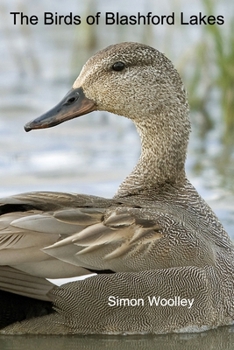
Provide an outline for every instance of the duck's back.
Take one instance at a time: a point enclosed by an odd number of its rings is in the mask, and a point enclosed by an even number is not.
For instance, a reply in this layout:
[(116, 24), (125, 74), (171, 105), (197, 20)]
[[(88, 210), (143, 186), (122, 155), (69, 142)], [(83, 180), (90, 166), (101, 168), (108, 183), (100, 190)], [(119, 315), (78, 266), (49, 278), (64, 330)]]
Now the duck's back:
[[(2, 223), (6, 223), (6, 218), (10, 217), (12, 221), (10, 226), (5, 226), (1, 233), (4, 251), (10, 256), (12, 250), (23, 247), (24, 238), (34, 232), (36, 238), (44, 235), (53, 237), (49, 247), (41, 246), (47, 267), (54, 260), (78, 269), (82, 273), (99, 272), (97, 276), (61, 287), (49, 288), (48, 300), (52, 300), (58, 313), (8, 328), (7, 332), (56, 333), (96, 333), (149, 332), (158, 333), (178, 330), (190, 326), (192, 331), (230, 322), (232, 317), (234, 269), (233, 246), (218, 220), (206, 203), (201, 198), (188, 181), (184, 186), (177, 187), (168, 185), (152, 193), (142, 193), (126, 198), (106, 199), (92, 196), (52, 193), (31, 193), (10, 198), (2, 203)], [(185, 299), (193, 304), (190, 308), (179, 305), (174, 306), (150, 304), (154, 296), (166, 300), (174, 300), (175, 305)], [(31, 271), (27, 265), (41, 266), (30, 257), (16, 266), (9, 264), (26, 272)], [(127, 303), (133, 299), (136, 304), (139, 300), (139, 305), (121, 305), (121, 301)], [(171, 317), (176, 320), (168, 325), (167, 317)], [(55, 230), (60, 223), (60, 232)], [(132, 322), (133, 317), (137, 317), (137, 321)], [(225, 297), (226, 303), (220, 303)], [(51, 322), (51, 327), (44, 327)], [(202, 324), (200, 329), (196, 324)]]

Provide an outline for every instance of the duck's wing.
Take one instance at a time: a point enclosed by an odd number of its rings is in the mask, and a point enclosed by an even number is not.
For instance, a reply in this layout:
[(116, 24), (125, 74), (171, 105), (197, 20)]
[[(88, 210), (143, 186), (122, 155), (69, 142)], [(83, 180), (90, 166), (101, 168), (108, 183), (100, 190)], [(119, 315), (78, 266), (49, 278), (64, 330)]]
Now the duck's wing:
[[(77, 276), (86, 274), (90, 272), (80, 266), (65, 263), (57, 258), (53, 258), (42, 251), (42, 249), (81, 231), (85, 226), (98, 222), (103, 215), (104, 208), (110, 205), (110, 201), (94, 196), (77, 195), (51, 192), (35, 192), (10, 197), (0, 200), (0, 266), (8, 265), (38, 277), (55, 278), (59, 278)], [(62, 221), (56, 218), (56, 213), (62, 211), (67, 220)], [(82, 212), (82, 207), (87, 208), (94, 208), (91, 215)], [(101, 209), (97, 209), (98, 205)]]
[[(110, 270), (114, 272), (123, 271), (138, 271), (151, 268), (157, 268), (156, 256), (150, 256), (157, 242), (163, 237), (162, 231), (163, 227), (159, 223), (157, 215), (154, 220), (149, 218), (153, 216), (149, 209), (135, 208), (127, 203), (112, 203), (112, 206), (103, 210), (102, 216), (97, 217), (96, 223), (94, 219), (92, 224), (87, 226), (78, 232), (64, 239), (44, 248), (43, 252), (66, 262), (83, 267), (90, 270)], [(74, 209), (70, 210), (60, 210), (54, 213), (54, 217), (63, 223), (75, 220), (76, 215)], [(97, 208), (81, 208), (80, 211), (85, 215), (95, 217)]]
[[(116, 272), (127, 272), (153, 270), (178, 266), (197, 266), (201, 267), (215, 264), (216, 256), (216, 247), (210, 241), (209, 236), (202, 227), (200, 232), (194, 224), (192, 217), (187, 218), (183, 211), (177, 207), (170, 211), (168, 207), (159, 203), (155, 203), (150, 205), (144, 204), (136, 206), (132, 203), (127, 202), (118, 204), (114, 203), (111, 207), (105, 209), (103, 216), (95, 224), (95, 222), (76, 233), (43, 249), (44, 252), (60, 260), (76, 265), (81, 266), (89, 270), (110, 270)], [(62, 210), (55, 213), (55, 218), (63, 222), (67, 222), (63, 210)], [(88, 210), (95, 210), (93, 209), (83, 208), (82, 211), (88, 215)]]
[(160, 203), (148, 203), (137, 204), (129, 200), (106, 199), (94, 196), (44, 192), (36, 192), (27, 194), (14, 196), (4, 201), (1, 207), (2, 213), (0, 223), (1, 227), (0, 242), (0, 265), (9, 265), (36, 276), (51, 278), (68, 277), (85, 274), (95, 271), (110, 270), (114, 272), (127, 271), (138, 271), (188, 265), (192, 263), (202, 267), (205, 263), (212, 263), (214, 253), (206, 237), (199, 236), (191, 221), (191, 217), (187, 221), (185, 215), (181, 216), (178, 209), (171, 211)]
[[(46, 192), (35, 192), (9, 197), (0, 201), (0, 265), (7, 265), (26, 272), (35, 276), (49, 278), (57, 278), (77, 276), (100, 270), (123, 271), (141, 270), (149, 266), (145, 261), (145, 257), (155, 242), (162, 237), (160, 226), (157, 222), (150, 219), (153, 213), (147, 212), (140, 207), (134, 208), (132, 204), (124, 201), (106, 199), (93, 196)], [(133, 256), (137, 256), (137, 263)]]
[[(93, 196), (48, 192), (35, 192), (9, 197), (0, 201), (0, 265), (12, 266), (37, 276), (50, 278), (69, 277), (89, 273), (83, 267), (94, 270), (110, 269), (109, 262), (114, 259), (115, 261), (131, 251), (133, 247), (142, 250), (142, 242), (145, 247), (161, 237), (159, 226), (149, 219), (141, 219), (139, 215), (144, 216), (140, 209), (135, 209), (128, 203)], [(123, 268), (111, 264), (114, 272)]]
[(45, 192), (37, 192), (10, 197), (2, 201), (0, 221), (0, 265), (7, 265), (33, 276), (44, 278), (64, 278), (89, 274), (93, 272), (128, 272), (150, 270), (180, 266), (202, 266), (213, 264), (215, 259), (215, 251), (207, 238), (202, 236), (194, 227), (193, 223), (184, 216), (182, 220), (178, 209), (170, 213), (168, 208), (158, 203), (141, 203), (127, 200), (107, 199), (93, 196)]
[(23, 296), (46, 301), (51, 301), (47, 294), (55, 285), (43, 278), (35, 276), (30, 275), (24, 272), (14, 268), (7, 266), (0, 266), (0, 289), (8, 292), (18, 294)]

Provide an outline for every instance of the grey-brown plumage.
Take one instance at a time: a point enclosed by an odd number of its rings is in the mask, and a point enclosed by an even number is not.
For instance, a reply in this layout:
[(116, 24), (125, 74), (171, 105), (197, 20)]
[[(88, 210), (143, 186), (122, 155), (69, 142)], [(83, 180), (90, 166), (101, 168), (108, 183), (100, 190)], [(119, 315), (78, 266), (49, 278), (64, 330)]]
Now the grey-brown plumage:
[[(29, 193), (6, 198), (1, 201), (0, 236), (0, 289), (29, 297), (34, 293), (38, 299), (53, 301), (56, 313), (9, 326), (1, 331), (7, 333), (67, 334), (72, 333), (157, 333), (201, 331), (232, 323), (234, 318), (234, 253), (233, 244), (215, 215), (186, 178), (184, 165), (190, 128), (186, 96), (180, 77), (169, 60), (155, 49), (138, 43), (122, 43), (104, 49), (88, 60), (74, 84), (72, 89), (56, 107), (43, 116), (27, 124), (26, 131), (52, 126), (94, 110), (104, 110), (130, 118), (134, 122), (141, 137), (142, 152), (136, 167), (120, 186), (114, 198), (108, 199), (92, 196), (45, 192)], [(169, 299), (178, 297), (194, 301), (191, 307), (179, 306), (150, 306), (148, 298), (154, 296)], [(96, 276), (59, 287), (52, 287), (44, 278), (68, 277), (89, 274), (91, 270), (100, 273)], [(135, 306), (109, 305), (109, 296), (119, 299), (143, 299), (144, 305)], [(10, 278), (19, 274), (14, 283)], [(7, 264), (8, 274), (3, 273)]]

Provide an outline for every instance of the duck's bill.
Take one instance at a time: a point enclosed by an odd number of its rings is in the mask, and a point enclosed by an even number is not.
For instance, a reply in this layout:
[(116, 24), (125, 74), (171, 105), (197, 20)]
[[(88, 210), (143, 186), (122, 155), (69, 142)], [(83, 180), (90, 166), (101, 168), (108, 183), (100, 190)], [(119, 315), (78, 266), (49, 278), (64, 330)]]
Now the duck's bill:
[(96, 110), (96, 106), (94, 102), (86, 97), (84, 93), (82, 88), (78, 88), (74, 89), (71, 89), (67, 94), (61, 101), (60, 103), (50, 110), (41, 116), (34, 120), (26, 124), (24, 128), (27, 132), (33, 129), (39, 129), (52, 127), (71, 119), (81, 116)]

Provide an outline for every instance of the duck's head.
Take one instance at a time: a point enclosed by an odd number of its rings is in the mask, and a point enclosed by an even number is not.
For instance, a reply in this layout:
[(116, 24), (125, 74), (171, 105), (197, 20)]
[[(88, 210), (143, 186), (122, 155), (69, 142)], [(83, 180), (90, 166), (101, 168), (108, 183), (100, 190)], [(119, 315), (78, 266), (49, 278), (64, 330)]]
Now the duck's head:
[[(34, 129), (46, 128), (54, 126), (70, 119), (72, 119), (96, 110), (103, 110), (127, 117), (133, 120), (140, 130), (145, 124), (152, 123), (156, 117), (159, 124), (167, 125), (171, 128), (178, 127), (173, 124), (186, 124), (183, 126), (188, 128), (187, 112), (188, 110), (185, 92), (179, 75), (171, 63), (162, 53), (151, 47), (142, 44), (129, 42), (131, 43), (122, 43), (110, 46), (91, 57), (84, 66), (80, 74), (74, 83), (72, 88), (58, 105), (40, 117), (26, 124), (24, 129), (27, 131)], [(173, 109), (177, 120), (173, 120), (169, 117)], [(169, 116), (165, 121), (165, 114)]]
[(84, 66), (80, 74), (74, 83), (72, 88), (58, 105), (40, 117), (26, 124), (25, 130), (29, 131), (33, 129), (48, 128), (95, 110), (103, 110), (130, 118), (135, 123), (141, 138), (141, 156), (135, 169), (122, 184), (118, 193), (125, 195), (147, 188), (158, 186), (163, 183), (178, 183), (182, 181), (185, 175), (184, 166), (190, 127), (188, 116), (188, 107), (185, 91), (179, 75), (168, 58), (152, 47), (137, 43), (120, 43), (106, 48), (90, 58)]

